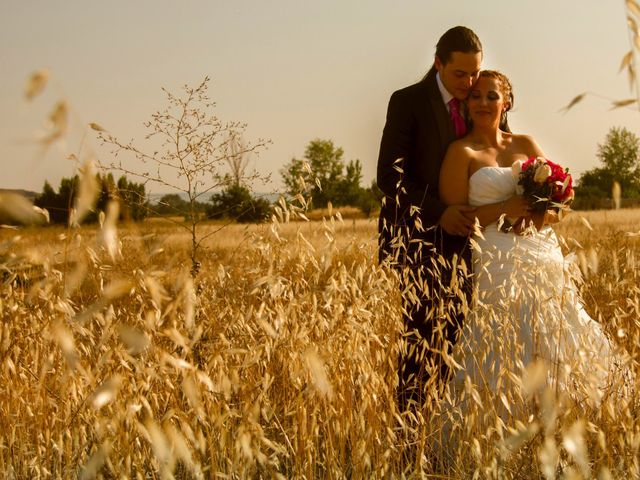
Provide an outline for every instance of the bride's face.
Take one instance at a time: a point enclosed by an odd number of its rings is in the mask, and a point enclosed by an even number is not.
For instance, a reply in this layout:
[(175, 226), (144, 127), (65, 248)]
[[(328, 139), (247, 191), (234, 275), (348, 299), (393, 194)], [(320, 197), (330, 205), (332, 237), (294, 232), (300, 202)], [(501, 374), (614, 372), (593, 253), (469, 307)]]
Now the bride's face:
[(490, 77), (480, 77), (473, 86), (467, 101), (468, 111), (473, 124), (479, 126), (498, 126), (500, 121), (501, 114), (507, 105), (498, 80)]

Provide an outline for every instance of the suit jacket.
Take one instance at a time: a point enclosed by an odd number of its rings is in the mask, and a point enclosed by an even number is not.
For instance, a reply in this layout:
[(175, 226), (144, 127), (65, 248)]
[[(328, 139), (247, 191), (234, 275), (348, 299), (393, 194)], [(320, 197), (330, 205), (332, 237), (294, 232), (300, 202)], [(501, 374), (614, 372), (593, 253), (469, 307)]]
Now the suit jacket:
[(380, 244), (380, 260), (392, 255), (392, 263), (403, 265), (407, 263), (421, 263), (437, 254), (449, 259), (455, 254), (459, 254), (465, 250), (466, 238), (449, 235), (436, 225), (447, 206), (439, 199), (438, 191), (440, 168), (449, 144), (455, 139), (454, 126), (437, 84), (436, 72), (433, 68), (422, 81), (393, 93), (389, 102), (385, 126), (383, 131), (377, 168), (377, 184), (385, 195), (379, 221)]

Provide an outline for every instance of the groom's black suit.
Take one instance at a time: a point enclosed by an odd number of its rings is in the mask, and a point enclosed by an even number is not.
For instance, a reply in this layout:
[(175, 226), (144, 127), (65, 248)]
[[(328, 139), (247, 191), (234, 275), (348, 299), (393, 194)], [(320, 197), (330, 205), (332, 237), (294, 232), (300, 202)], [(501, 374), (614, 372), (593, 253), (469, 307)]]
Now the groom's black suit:
[[(420, 400), (423, 383), (429, 375), (425, 371), (426, 358), (440, 366), (440, 373), (446, 378), (449, 373), (440, 355), (431, 351), (440, 349), (442, 344), (435, 336), (438, 324), (444, 325), (444, 337), (454, 344), (463, 318), (461, 312), (445, 317), (441, 307), (459, 309), (461, 301), (452, 301), (452, 293), (445, 288), (449, 286), (454, 269), (436, 260), (440, 257), (449, 263), (456, 257), (465, 259), (470, 266), (470, 256), (466, 238), (447, 234), (437, 224), (447, 206), (439, 199), (438, 189), (440, 168), (448, 146), (455, 138), (454, 126), (437, 84), (436, 71), (433, 67), (422, 81), (393, 93), (390, 100), (380, 148), (377, 171), (377, 182), (385, 197), (379, 220), (380, 249), (379, 256), (381, 261), (386, 259), (403, 271), (403, 297), (404, 319), (407, 333), (417, 330), (417, 334), (407, 336), (409, 345), (421, 344), (421, 338), (427, 341), (426, 350), (419, 349), (412, 354), (401, 354), (399, 400), (403, 409), (409, 399)], [(418, 300), (406, 292), (407, 287), (415, 287)], [(468, 284), (463, 282), (464, 289), (468, 294)], [(428, 284), (428, 292), (422, 287)]]

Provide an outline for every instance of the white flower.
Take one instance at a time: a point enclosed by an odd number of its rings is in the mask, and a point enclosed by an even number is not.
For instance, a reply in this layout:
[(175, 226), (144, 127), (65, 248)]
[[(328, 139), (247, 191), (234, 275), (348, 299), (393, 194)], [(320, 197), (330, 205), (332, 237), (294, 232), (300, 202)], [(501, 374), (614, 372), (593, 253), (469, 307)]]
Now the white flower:
[(520, 174), (522, 170), (522, 165), (524, 164), (524, 160), (517, 160), (511, 165), (512, 173), (516, 183), (516, 194), (521, 195), (524, 193), (524, 188), (518, 184), (520, 178)]
[(518, 179), (520, 174), (522, 170), (522, 166), (525, 162), (522, 160), (516, 160), (516, 161), (512, 163), (511, 167), (513, 176), (517, 179)]
[(550, 167), (546, 162), (541, 165), (537, 165), (534, 175), (534, 182), (541, 184), (545, 182), (552, 172)]

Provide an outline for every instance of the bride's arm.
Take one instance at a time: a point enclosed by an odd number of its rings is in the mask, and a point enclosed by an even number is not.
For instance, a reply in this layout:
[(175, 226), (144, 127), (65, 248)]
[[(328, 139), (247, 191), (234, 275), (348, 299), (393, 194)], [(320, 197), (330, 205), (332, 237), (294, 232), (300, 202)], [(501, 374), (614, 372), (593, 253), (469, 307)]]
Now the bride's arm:
[(477, 207), (476, 212), (476, 216), (481, 226), (485, 226), (498, 221), (502, 215), (511, 218), (518, 218), (519, 222), (524, 216), (528, 215), (529, 203), (522, 195), (514, 195), (506, 200), (501, 202)]
[[(441, 166), (439, 188), (440, 196), (443, 202), (449, 205), (468, 205), (469, 179), (469, 168), (471, 157), (461, 142), (453, 142), (449, 148)], [(529, 204), (522, 196), (515, 195), (504, 201), (477, 207), (472, 215), (483, 227), (497, 221), (504, 214), (509, 217), (516, 218), (526, 215)]]
[(438, 189), (441, 201), (448, 206), (438, 221), (439, 226), (450, 235), (468, 236), (473, 230), (473, 216), (475, 208), (468, 206), (468, 184), (467, 173), (469, 160), (461, 141), (456, 141), (450, 145), (440, 170), (440, 176)]
[(451, 144), (448, 149), (440, 169), (439, 188), (440, 199), (447, 205), (468, 205), (468, 176), (469, 166), (471, 158), (461, 141), (456, 141)]

